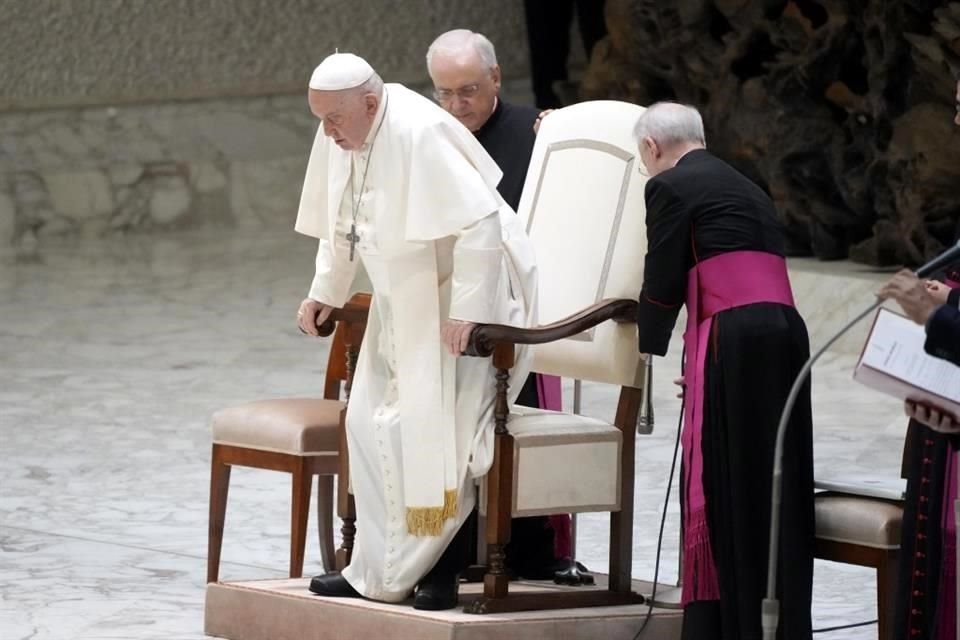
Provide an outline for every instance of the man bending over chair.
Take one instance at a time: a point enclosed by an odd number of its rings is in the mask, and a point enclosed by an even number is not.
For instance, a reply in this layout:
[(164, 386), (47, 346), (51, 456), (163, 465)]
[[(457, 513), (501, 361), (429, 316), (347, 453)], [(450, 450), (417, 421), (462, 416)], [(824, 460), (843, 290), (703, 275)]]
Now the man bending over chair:
[[(706, 150), (702, 118), (694, 108), (673, 103), (651, 105), (634, 128), (641, 160), (651, 177), (646, 186), (648, 250), (639, 302), (639, 351), (664, 356), (680, 307), (686, 304), (688, 321), (685, 343), (682, 507), (684, 540), (683, 638), (701, 640), (740, 640), (760, 637), (761, 605), (766, 586), (770, 487), (776, 431), (782, 407), (795, 378), (810, 354), (806, 328), (794, 305), (783, 252), (783, 235), (772, 201), (759, 187)], [(809, 640), (814, 534), (812, 439), (809, 383), (799, 398), (786, 435), (780, 551), (780, 639)]]

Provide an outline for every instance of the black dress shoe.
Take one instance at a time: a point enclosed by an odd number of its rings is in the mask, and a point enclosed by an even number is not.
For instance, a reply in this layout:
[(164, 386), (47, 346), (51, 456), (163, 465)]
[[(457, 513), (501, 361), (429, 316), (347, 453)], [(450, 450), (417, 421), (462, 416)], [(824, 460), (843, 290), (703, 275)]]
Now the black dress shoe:
[(309, 589), (312, 593), (323, 596), (330, 597), (361, 598), (361, 594), (354, 589), (344, 577), (339, 573), (331, 573), (313, 577), (310, 584)]
[(434, 611), (451, 609), (456, 607), (458, 603), (459, 579), (458, 574), (435, 574), (431, 573), (422, 580), (415, 593), (413, 609)]

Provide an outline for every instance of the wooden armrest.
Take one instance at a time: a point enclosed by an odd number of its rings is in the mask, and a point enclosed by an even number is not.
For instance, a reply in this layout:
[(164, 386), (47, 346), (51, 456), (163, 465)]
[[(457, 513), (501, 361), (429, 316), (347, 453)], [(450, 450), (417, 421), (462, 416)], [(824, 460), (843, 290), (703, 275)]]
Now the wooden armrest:
[(481, 357), (489, 357), (499, 344), (541, 344), (553, 342), (581, 333), (608, 320), (623, 323), (636, 321), (638, 301), (630, 299), (605, 299), (562, 320), (550, 324), (532, 328), (523, 328), (494, 324), (484, 324), (476, 326), (471, 333), (465, 355)]
[(335, 308), (325, 322), (318, 326), (319, 335), (322, 337), (330, 336), (335, 330), (337, 322), (344, 322), (348, 324), (358, 323), (365, 325), (369, 312), (371, 298), (370, 294), (356, 294), (341, 308)]

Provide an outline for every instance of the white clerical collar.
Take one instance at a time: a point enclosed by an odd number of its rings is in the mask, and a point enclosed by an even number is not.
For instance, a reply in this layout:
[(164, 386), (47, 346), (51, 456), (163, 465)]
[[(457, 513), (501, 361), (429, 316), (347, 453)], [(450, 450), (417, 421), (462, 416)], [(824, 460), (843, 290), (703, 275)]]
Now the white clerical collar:
[(388, 100), (387, 88), (384, 84), (382, 92), (382, 97), (374, 120), (362, 146), (358, 151), (367, 151), (370, 145), (380, 128), (384, 117)]

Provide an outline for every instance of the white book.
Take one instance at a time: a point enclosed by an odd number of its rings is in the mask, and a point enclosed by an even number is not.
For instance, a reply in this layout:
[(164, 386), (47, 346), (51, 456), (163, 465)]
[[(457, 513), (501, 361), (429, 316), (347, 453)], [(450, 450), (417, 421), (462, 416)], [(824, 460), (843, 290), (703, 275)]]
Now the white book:
[(904, 500), (906, 492), (906, 479), (869, 474), (843, 474), (823, 478), (819, 477), (815, 479), (814, 486), (815, 490), (822, 490), (860, 496), (893, 500)]
[(960, 368), (952, 363), (929, 355), (924, 351), (925, 329), (908, 318), (886, 308), (879, 308), (853, 376), (855, 380), (874, 389), (901, 399), (908, 399), (945, 410), (960, 418)]

